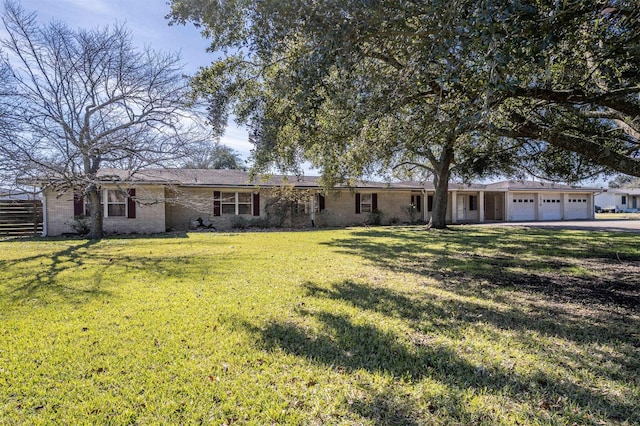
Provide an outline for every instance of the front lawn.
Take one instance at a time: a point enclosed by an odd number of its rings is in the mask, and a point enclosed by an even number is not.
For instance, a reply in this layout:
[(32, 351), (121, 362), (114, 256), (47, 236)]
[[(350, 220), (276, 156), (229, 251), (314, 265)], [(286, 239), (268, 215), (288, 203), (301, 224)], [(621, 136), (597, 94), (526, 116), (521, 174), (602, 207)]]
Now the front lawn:
[(460, 227), (447, 231), (426, 231), (420, 228), (369, 228), (307, 232), (216, 234), (203, 233), (151, 238), (114, 238), (95, 242), (75, 239), (0, 241), (0, 424), (368, 424), (445, 425), (456, 424), (639, 424), (640, 420), (640, 248), (639, 235), (515, 228)]
[(640, 213), (596, 213), (595, 218), (599, 220), (640, 220)]

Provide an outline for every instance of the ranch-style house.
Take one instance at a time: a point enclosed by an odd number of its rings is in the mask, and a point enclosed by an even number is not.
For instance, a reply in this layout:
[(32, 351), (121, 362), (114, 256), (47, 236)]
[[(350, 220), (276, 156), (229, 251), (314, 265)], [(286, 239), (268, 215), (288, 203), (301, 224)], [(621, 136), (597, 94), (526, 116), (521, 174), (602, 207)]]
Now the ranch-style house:
[[(375, 213), (382, 224), (428, 221), (432, 211), (434, 188), (431, 183), (405, 182), (391, 183), (363, 182), (351, 187), (338, 187), (327, 192), (323, 189), (317, 177), (294, 177), (274, 176), (267, 180), (251, 181), (248, 172), (235, 170), (185, 169), (158, 169), (141, 171), (132, 176), (126, 171), (109, 169), (101, 173), (100, 183), (105, 232), (121, 234), (134, 233), (156, 233), (204, 228), (223, 230), (260, 223), (265, 224), (271, 215), (270, 208), (278, 204), (273, 201), (285, 193), (296, 202), (290, 203), (291, 213), (282, 225), (292, 227), (326, 226), (331, 227), (349, 226), (367, 223)], [(511, 221), (535, 221), (594, 219), (594, 195), (599, 189), (530, 181), (503, 181), (498, 183), (465, 185), (451, 184), (449, 188), (447, 221), (451, 224)], [(70, 191), (60, 192), (46, 185), (43, 189), (43, 236), (57, 236), (76, 232), (80, 221), (88, 215), (88, 204), (81, 194)]]

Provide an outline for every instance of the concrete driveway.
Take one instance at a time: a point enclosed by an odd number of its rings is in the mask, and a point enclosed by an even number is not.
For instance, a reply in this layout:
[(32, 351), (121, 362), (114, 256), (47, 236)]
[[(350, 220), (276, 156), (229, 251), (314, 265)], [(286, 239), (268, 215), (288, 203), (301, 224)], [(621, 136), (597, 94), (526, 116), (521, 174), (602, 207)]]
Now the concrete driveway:
[(594, 230), (595, 231), (630, 232), (640, 233), (640, 220), (578, 220), (574, 221), (552, 221), (530, 222), (504, 222), (488, 223), (468, 225), (466, 226), (495, 226), (518, 227), (544, 228), (559, 229)]

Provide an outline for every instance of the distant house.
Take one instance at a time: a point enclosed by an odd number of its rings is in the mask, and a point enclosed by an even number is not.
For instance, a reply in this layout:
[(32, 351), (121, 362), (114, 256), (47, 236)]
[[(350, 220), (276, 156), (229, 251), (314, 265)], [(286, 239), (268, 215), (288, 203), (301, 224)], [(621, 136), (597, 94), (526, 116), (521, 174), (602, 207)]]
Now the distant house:
[(608, 212), (636, 212), (640, 211), (640, 188), (616, 188), (606, 190), (595, 196), (595, 204), (599, 207), (601, 211)]
[[(297, 195), (294, 203), (290, 205), (291, 214), (284, 225), (293, 227), (318, 226), (346, 226), (362, 224), (370, 220), (373, 212), (382, 212), (382, 224), (405, 223), (411, 220), (429, 221), (433, 207), (434, 186), (430, 183), (406, 182), (394, 183), (362, 182), (354, 187), (338, 187), (328, 192), (324, 191), (317, 177), (293, 177), (275, 176), (266, 181), (252, 182), (247, 172), (237, 170), (181, 169), (157, 169), (137, 173), (133, 176), (122, 170), (105, 170), (101, 191), (105, 233), (158, 233), (170, 230), (186, 230), (207, 227), (222, 230), (253, 223), (264, 224), (276, 199), (281, 196), (284, 188)], [(505, 181), (491, 184), (473, 185), (451, 184), (449, 188), (447, 222), (452, 223), (589, 219), (594, 218), (594, 193), (600, 190), (537, 182)], [(87, 215), (89, 206), (81, 195), (73, 192), (58, 192), (51, 187), (44, 187), (44, 234), (53, 236), (74, 232), (74, 223)]]
[(38, 198), (35, 194), (22, 191), (13, 190), (13, 189), (0, 188), (0, 200), (32, 200)]

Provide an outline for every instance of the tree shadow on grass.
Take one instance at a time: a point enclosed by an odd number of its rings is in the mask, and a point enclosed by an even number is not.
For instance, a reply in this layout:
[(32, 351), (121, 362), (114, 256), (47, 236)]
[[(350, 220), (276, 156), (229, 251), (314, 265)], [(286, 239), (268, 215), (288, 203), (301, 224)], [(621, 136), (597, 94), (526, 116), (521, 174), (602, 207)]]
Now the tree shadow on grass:
[(101, 289), (101, 283), (104, 270), (97, 270), (91, 278), (92, 285), (80, 287), (66, 284), (59, 276), (63, 273), (84, 268), (90, 249), (98, 242), (94, 240), (78, 240), (76, 244), (72, 244), (61, 250), (51, 253), (44, 253), (12, 260), (0, 260), (0, 268), (6, 271), (14, 271), (15, 278), (5, 285), (12, 301), (17, 302), (34, 298), (43, 294), (53, 294), (72, 300), (78, 298), (110, 296), (110, 292)]
[[(104, 240), (129, 239), (163, 239), (188, 238), (188, 232), (184, 231), (168, 231), (163, 233), (156, 233), (152, 234), (138, 233), (134, 232), (125, 234), (111, 233), (106, 234), (102, 239), (92, 241), (96, 242)], [(0, 244), (5, 243), (18, 243), (41, 242), (66, 241), (87, 241), (86, 237), (75, 233), (59, 236), (45, 236), (9, 237), (0, 237)]]
[[(424, 424), (431, 416), (440, 417), (460, 423), (490, 423), (498, 420), (490, 410), (485, 412), (473, 411), (467, 407), (469, 392), (476, 395), (489, 394), (504, 400), (505, 404), (521, 403), (545, 408), (524, 413), (533, 422), (547, 422), (553, 416), (562, 416), (572, 406), (574, 419), (582, 424), (603, 420), (607, 422), (640, 421), (639, 405), (606, 395), (585, 383), (565, 380), (554, 371), (542, 370), (519, 374), (503, 363), (480, 365), (472, 362), (459, 347), (438, 343), (428, 335), (458, 336), (456, 341), (463, 341), (466, 327), (481, 327), (478, 318), (500, 330), (508, 329), (517, 332), (514, 339), (530, 352), (542, 357), (540, 343), (531, 342), (531, 332), (544, 334), (553, 321), (558, 322), (565, 335), (579, 334), (581, 343), (619, 338), (613, 330), (602, 324), (581, 324), (578, 318), (550, 318), (547, 323), (539, 323), (547, 312), (530, 313), (516, 308), (507, 312), (451, 297), (448, 301), (417, 297), (374, 285), (343, 281), (326, 288), (307, 282), (308, 302), (298, 312), (299, 320), (273, 321), (263, 326), (244, 324), (266, 350), (278, 349), (325, 367), (350, 374), (363, 370), (392, 377), (394, 381), (417, 384), (426, 379), (445, 385), (446, 391), (427, 401), (419, 396), (411, 399), (401, 387), (388, 386), (382, 390), (360, 382), (358, 389), (365, 389), (362, 398), (347, 404), (351, 411), (378, 424)], [(622, 384), (631, 379), (639, 372), (638, 354), (632, 351), (619, 358), (599, 363), (568, 350), (558, 353), (556, 348), (549, 356), (569, 370), (577, 368)], [(352, 316), (316, 308), (327, 303), (313, 304), (327, 299), (357, 307), (359, 313), (374, 313), (403, 324), (411, 330), (408, 334), (381, 329), (376, 321), (363, 322)], [(304, 319), (312, 317), (318, 328), (306, 327)]]
[[(55, 251), (42, 250), (33, 255), (17, 258), (0, 260), (0, 270), (12, 275), (0, 287), (0, 298), (5, 298), (14, 304), (29, 300), (47, 301), (52, 296), (68, 302), (81, 303), (89, 298), (114, 297), (114, 292), (104, 289), (115, 280), (122, 279), (130, 273), (138, 276), (145, 280), (160, 276), (164, 278), (184, 279), (191, 278), (194, 271), (202, 271), (202, 263), (209, 260), (193, 256), (176, 254), (166, 255), (155, 253), (153, 240), (148, 241), (147, 246), (136, 244), (138, 251), (135, 255), (127, 254), (116, 246), (109, 246), (105, 249), (95, 246), (102, 240), (72, 239), (67, 238), (58, 240), (66, 243)], [(226, 273), (224, 262), (219, 262), (202, 272), (208, 274), (211, 268), (219, 276)], [(178, 239), (174, 242), (163, 242), (164, 248), (169, 244), (175, 244), (177, 253), (184, 249), (184, 241)], [(123, 237), (117, 239), (132, 239), (132, 237)], [(210, 244), (223, 244), (218, 241)]]
[[(281, 349), (288, 353), (304, 358), (314, 363), (349, 374), (362, 369), (372, 373), (391, 374), (395, 379), (408, 378), (416, 381), (434, 371), (440, 366), (440, 371), (447, 369), (457, 370), (462, 374), (473, 374), (473, 367), (454, 357), (452, 353), (442, 348), (429, 348), (421, 352), (410, 352), (396, 337), (393, 333), (384, 332), (371, 325), (355, 324), (347, 317), (324, 312), (315, 316), (323, 325), (323, 333), (313, 333), (294, 323), (274, 321), (260, 328), (244, 324), (256, 337), (265, 350)], [(414, 425), (423, 424), (423, 415), (409, 402), (395, 397), (396, 390), (389, 386), (384, 393), (371, 389), (362, 398), (344, 403), (351, 410), (366, 418), (374, 420), (379, 424), (395, 424)]]
[[(640, 346), (640, 336), (633, 324), (626, 326), (616, 319), (610, 322), (601, 321), (599, 317), (589, 318), (554, 305), (526, 305), (527, 302), (514, 303), (510, 300), (500, 300), (500, 309), (491, 308), (473, 299), (468, 299), (463, 302), (458, 296), (465, 295), (454, 291), (440, 295), (433, 292), (419, 290), (409, 295), (386, 288), (346, 280), (327, 288), (308, 282), (304, 284), (309, 296), (317, 298), (346, 302), (360, 310), (380, 313), (387, 317), (402, 321), (413, 328), (424, 330), (423, 322), (431, 324), (430, 329), (446, 330), (457, 333), (463, 326), (478, 323), (489, 324), (500, 330), (508, 330), (517, 332), (522, 336), (527, 336), (531, 332), (544, 336), (563, 339), (580, 345), (628, 343), (629, 351), (622, 359), (617, 360), (622, 370), (621, 374), (633, 374), (640, 369), (640, 360), (638, 353)], [(527, 343), (527, 337), (523, 337), (522, 343)], [(610, 378), (619, 379), (619, 374)]]
[[(433, 233), (420, 231), (400, 232), (389, 230), (371, 230), (354, 232), (350, 237), (331, 241), (327, 244), (346, 254), (362, 257), (376, 266), (396, 272), (410, 273), (436, 279), (445, 285), (452, 285), (460, 292), (470, 291), (476, 294), (479, 282), (491, 288), (517, 288), (554, 298), (559, 301), (621, 308), (640, 312), (640, 255), (635, 234), (580, 232), (577, 238), (574, 230), (565, 232), (527, 229), (497, 230), (464, 228), (454, 230)], [(590, 272), (586, 275), (570, 272), (576, 266)]]

